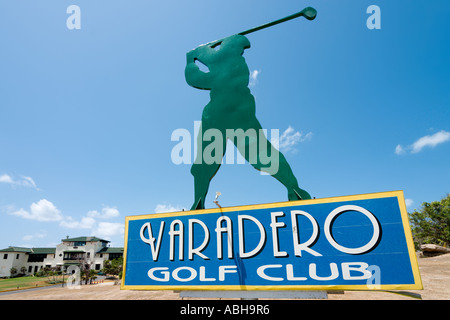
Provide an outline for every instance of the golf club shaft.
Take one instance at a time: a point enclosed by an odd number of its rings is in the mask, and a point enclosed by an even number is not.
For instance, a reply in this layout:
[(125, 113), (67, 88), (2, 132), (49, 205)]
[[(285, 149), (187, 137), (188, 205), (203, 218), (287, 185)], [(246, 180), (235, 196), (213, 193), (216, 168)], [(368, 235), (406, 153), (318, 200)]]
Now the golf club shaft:
[[(302, 16), (309, 20), (314, 20), (317, 14), (317, 12), (314, 8), (310, 7), (306, 7), (301, 11), (283, 18), (273, 21), (257, 27), (249, 29), (245, 31), (238, 33), (240, 35), (246, 35), (266, 28), (285, 22), (296, 18)], [(213, 48), (221, 44), (222, 42), (225, 38), (222, 38), (222, 39), (209, 42), (209, 43), (206, 44), (209, 45)]]
[(296, 18), (302, 16), (306, 17), (308, 20), (312, 20), (316, 17), (317, 11), (310, 7), (308, 7), (297, 13), (291, 15), (260, 26), (241, 32), (240, 35), (244, 35), (252, 33), (272, 26), (291, 20)]
[[(237, 34), (241, 35), (245, 35), (276, 25), (296, 18), (302, 16), (309, 20), (314, 20), (317, 14), (317, 12), (314, 8), (310, 7), (307, 7), (301, 11), (283, 18), (265, 24), (239, 33)], [(214, 47), (220, 45), (224, 39), (222, 39), (211, 42), (213, 48)]]

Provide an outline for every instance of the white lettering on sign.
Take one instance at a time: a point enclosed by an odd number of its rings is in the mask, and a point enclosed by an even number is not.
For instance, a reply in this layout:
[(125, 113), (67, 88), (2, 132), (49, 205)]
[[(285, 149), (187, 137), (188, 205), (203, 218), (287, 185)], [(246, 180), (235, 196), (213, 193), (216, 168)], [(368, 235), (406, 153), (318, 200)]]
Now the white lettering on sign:
[[(369, 265), (367, 263), (363, 262), (351, 262), (349, 263), (342, 263), (342, 273), (344, 280), (363, 280), (368, 279), (372, 277), (372, 274), (370, 270), (368, 270)], [(359, 276), (353, 275), (352, 277), (351, 272), (351, 271), (356, 272), (361, 274)]]
[[(168, 282), (170, 277), (170, 273), (166, 270), (170, 270), (169, 269), (168, 267), (154, 267), (156, 268), (151, 268), (148, 272), (148, 274), (149, 278), (155, 281), (166, 282)], [(162, 278), (155, 275), (155, 271), (156, 273), (157, 271), (161, 271), (158, 273), (163, 276)]]
[[(366, 280), (372, 278), (371, 266), (364, 262), (342, 262), (339, 267), (336, 263), (330, 263), (328, 266), (324, 265), (320, 266), (321, 270), (317, 271), (317, 266), (314, 262), (309, 265), (307, 274), (302, 274), (295, 270), (294, 264), (271, 264), (259, 266), (256, 271), (258, 276), (263, 279), (274, 282), (291, 281), (306, 281), (308, 278), (323, 282), (334, 280), (341, 274), (344, 280)], [(227, 277), (237, 276), (240, 272), (236, 265), (223, 265), (216, 268), (211, 268), (207, 271), (205, 266), (198, 267), (198, 271), (195, 267), (184, 266), (176, 268), (171, 271), (169, 267), (154, 267), (148, 270), (148, 275), (152, 280), (160, 282), (168, 282), (172, 279), (181, 282), (188, 282), (197, 279), (201, 282), (212, 282), (216, 281), (216, 276), (221, 282), (226, 281)]]
[[(278, 264), (273, 264), (271, 265), (266, 265), (260, 266), (257, 270), (257, 274), (263, 279), (271, 281), (285, 281), (284, 275), (286, 275), (286, 281), (304, 281), (309, 279), (303, 276), (294, 276), (294, 266), (291, 264), (284, 265)], [(363, 262), (345, 262), (341, 264), (341, 269), (344, 280), (363, 280), (371, 278), (372, 274), (367, 263)], [(329, 263), (329, 275), (318, 275), (316, 263), (311, 263), (309, 266), (309, 278), (320, 281), (328, 281), (333, 280), (339, 277), (339, 271), (337, 263)], [(325, 274), (326, 274), (326, 270), (320, 270)]]
[[(192, 280), (196, 278), (197, 274), (197, 271), (191, 267), (183, 266), (185, 267), (180, 267), (174, 270), (172, 274), (173, 278), (178, 281), (183, 282), (187, 282)], [(189, 272), (189, 276), (187, 278), (183, 278), (179, 276), (179, 272), (183, 270), (187, 270)]]
[[(362, 254), (374, 249), (381, 239), (381, 227), (375, 216), (367, 209), (354, 205), (343, 205), (331, 211), (326, 218), (324, 224), (324, 230), (325, 238), (332, 247), (343, 253), (354, 255)], [(318, 238), (320, 232), (319, 225), (315, 218), (306, 211), (298, 210), (291, 210), (290, 220), (285, 218), (285, 213), (281, 211), (271, 212), (270, 221), (271, 232), (267, 233), (272, 236), (272, 251), (274, 257), (286, 257), (289, 253), (281, 248), (280, 235), (281, 229), (288, 227), (286, 222), (290, 222), (292, 231), (292, 240), (295, 256), (302, 257), (305, 252), (314, 256), (323, 256), (320, 252), (312, 249)], [(359, 212), (366, 216), (371, 222), (373, 229), (371, 240), (361, 247), (351, 248), (339, 244), (332, 236), (333, 221), (340, 215), (350, 211)], [(237, 215), (239, 258), (250, 258), (256, 256), (262, 250), (267, 239), (266, 231), (263, 225), (256, 217), (249, 215)], [(203, 253), (210, 242), (210, 230), (204, 222), (198, 219), (189, 219), (187, 225), (188, 244), (187, 249), (188, 260), (193, 260), (195, 255), (205, 260), (211, 259)], [(224, 246), (227, 245), (227, 259), (234, 259), (233, 246), (233, 222), (230, 217), (220, 216), (216, 221), (214, 232), (216, 233), (217, 259), (223, 259)], [(176, 255), (176, 248), (178, 248), (178, 260), (182, 262), (185, 256), (184, 249), (185, 226), (182, 220), (175, 219), (170, 224), (168, 233), (169, 237), (169, 260), (174, 262)], [(153, 261), (157, 261), (159, 256), (164, 234), (165, 223), (161, 219), (157, 240), (153, 233), (151, 222), (145, 222), (140, 229), (140, 240), (149, 245)], [(300, 241), (300, 229), (297, 217), (302, 216), (306, 218), (312, 228), (312, 233), (308, 240), (302, 243)], [(249, 236), (245, 229), (250, 227), (249, 223), (256, 225), (257, 231), (252, 231), (252, 243), (259, 237), (256, 247), (248, 248), (248, 241), (245, 235)], [(331, 266), (331, 275), (325, 278), (336, 277), (336, 268)], [(312, 265), (312, 278), (323, 278), (315, 273), (315, 267)], [(202, 239), (200, 246), (194, 247), (194, 239)], [(194, 236), (194, 229), (203, 230), (203, 239), (201, 233)], [(267, 268), (275, 268), (271, 265)], [(260, 272), (264, 273), (264, 269)]]
[[(169, 232), (170, 238), (170, 260), (173, 261), (175, 253), (174, 254), (175, 248), (175, 236), (178, 236), (179, 241), (178, 245), (179, 249), (179, 259), (181, 262), (184, 258), (184, 226), (181, 220), (175, 220), (171, 223)], [(175, 230), (175, 226), (177, 226), (178, 224), (178, 230)]]
[[(170, 272), (168, 267), (154, 267), (149, 269), (148, 273), (149, 278), (155, 281), (162, 282), (169, 282), (171, 277), (175, 280), (181, 282), (188, 282), (193, 280), (197, 278), (197, 274), (199, 276), (199, 280), (203, 282), (209, 282), (216, 281), (216, 278), (208, 278), (206, 275), (206, 268), (200, 265), (198, 273), (195, 268), (186, 266), (182, 266), (177, 268)], [(237, 266), (231, 265), (226, 265), (218, 267), (218, 275), (219, 281), (225, 281), (226, 278), (226, 274), (232, 274), (237, 273)]]
[[(153, 235), (151, 225), (149, 222), (143, 224), (140, 230), (140, 237), (143, 242), (149, 244), (151, 249), (152, 255), (153, 260), (156, 261), (158, 260), (159, 253), (161, 245), (161, 240), (163, 232), (164, 226), (164, 221), (162, 221), (160, 227), (160, 229), (157, 242), (155, 248), (155, 244), (156, 238), (153, 237)], [(144, 234), (145, 233), (145, 229), (147, 229), (148, 230), (149, 238), (146, 238)]]
[(284, 212), (272, 212), (271, 215), (271, 222), (270, 227), (272, 228), (273, 248), (273, 253), (274, 257), (283, 257), (288, 255), (288, 253), (284, 251), (279, 251), (278, 233), (276, 229), (284, 227), (286, 226), (284, 222), (278, 222), (276, 217), (280, 217), (284, 216)]
[[(207, 245), (209, 241), (209, 230), (205, 224), (200, 220), (196, 219), (189, 219), (189, 244), (188, 249), (189, 251), (188, 256), (189, 254), (189, 260), (193, 260), (193, 255), (195, 254), (201, 257), (205, 260), (209, 260), (209, 258), (200, 252), (207, 246)], [(198, 224), (203, 228), (205, 235), (202, 243), (199, 247), (195, 248), (193, 248), (194, 229), (193, 225), (194, 223)]]
[[(378, 242), (380, 238), (380, 227), (377, 219), (372, 213), (365, 209), (359, 206), (351, 205), (345, 205), (337, 208), (332, 211), (326, 218), (324, 227), (325, 231), (325, 235), (329, 243), (338, 250), (345, 253), (352, 254), (361, 254), (370, 251)], [(361, 247), (357, 248), (348, 248), (338, 244), (334, 239), (331, 234), (331, 225), (334, 219), (339, 215), (343, 213), (350, 211), (357, 211), (362, 213), (369, 218), (372, 224), (373, 228), (373, 234), (371, 240), (365, 245)]]
[[(265, 242), (265, 236), (266, 238), (265, 230), (263, 226), (259, 220), (252, 216), (248, 215), (238, 215), (238, 220), (239, 242), (239, 256), (242, 258), (249, 258), (257, 254), (262, 248)], [(260, 240), (258, 244), (254, 249), (249, 252), (245, 252), (244, 243), (245, 243), (244, 236), (244, 225), (243, 220), (248, 220), (252, 221), (258, 226), (260, 234)]]
[[(226, 232), (227, 236), (228, 254), (228, 258), (231, 259), (233, 258), (233, 247), (232, 226), (232, 222), (230, 218), (226, 216), (222, 216), (217, 219), (215, 233), (216, 231), (217, 237), (217, 257), (218, 259), (222, 259), (223, 254), (222, 233)], [(226, 226), (222, 228), (222, 221), (226, 221)]]
[(339, 275), (338, 268), (336, 263), (330, 263), (330, 269), (331, 275), (327, 276), (318, 276), (317, 273), (317, 268), (315, 263), (311, 263), (309, 266), (309, 273), (311, 278), (315, 280), (323, 281), (327, 281), (336, 279)]
[[(304, 211), (298, 210), (291, 210), (291, 218), (293, 235), (294, 247), (295, 255), (301, 257), (302, 250), (307, 252), (315, 256), (322, 256), (321, 254), (309, 248), (317, 239), (319, 232), (319, 227), (317, 221), (308, 213)], [(311, 236), (309, 240), (302, 244), (299, 243), (299, 235), (297, 221), (297, 215), (302, 215), (309, 219), (313, 227), (313, 231)]]
[(269, 276), (265, 273), (266, 269), (280, 268), (283, 266), (280, 264), (275, 264), (273, 265), (266, 265), (260, 266), (257, 270), (257, 274), (263, 279), (271, 281), (283, 281), (283, 279), (284, 278), (278, 277)]

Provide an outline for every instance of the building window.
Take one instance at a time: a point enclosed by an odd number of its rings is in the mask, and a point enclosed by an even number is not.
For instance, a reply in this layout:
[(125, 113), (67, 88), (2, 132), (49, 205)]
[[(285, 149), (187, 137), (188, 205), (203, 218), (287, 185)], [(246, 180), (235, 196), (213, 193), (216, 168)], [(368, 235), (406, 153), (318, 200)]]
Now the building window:
[(3, 259), (7, 259), (8, 258), (8, 254), (4, 254)]
[(84, 258), (84, 253), (77, 253), (69, 252), (65, 252), (64, 255), (63, 260), (83, 260)]
[(112, 260), (117, 259), (122, 257), (124, 255), (121, 253), (110, 253), (109, 256), (109, 260)]
[(74, 241), (74, 246), (85, 246), (86, 244), (86, 242), (80, 241), (76, 241), (75, 243)]
[(47, 254), (29, 254), (28, 258), (28, 262), (43, 262), (44, 260), (47, 256)]
[(16, 259), (19, 259), (20, 254), (17, 254), (16, 257)]

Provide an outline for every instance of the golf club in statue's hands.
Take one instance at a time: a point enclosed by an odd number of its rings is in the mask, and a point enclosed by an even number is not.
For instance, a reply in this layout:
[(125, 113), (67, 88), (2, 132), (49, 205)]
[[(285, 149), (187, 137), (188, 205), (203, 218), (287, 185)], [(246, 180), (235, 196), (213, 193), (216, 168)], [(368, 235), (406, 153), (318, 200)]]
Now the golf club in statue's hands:
[[(309, 20), (313, 20), (315, 19), (317, 15), (317, 11), (313, 8), (312, 7), (308, 7), (296, 13), (280, 19), (267, 23), (257, 27), (252, 28), (241, 32), (237, 34), (242, 35), (246, 35), (266, 28), (271, 27), (276, 25), (302, 16)], [(222, 40), (216, 40), (210, 43), (209, 44), (213, 43), (213, 47), (219, 45), (225, 39), (220, 39)]]
[[(317, 14), (315, 9), (308, 7), (301, 11), (286, 17), (198, 47), (187, 53), (187, 63), (185, 71), (186, 82), (191, 86), (199, 89), (210, 90), (210, 101), (205, 107), (202, 114), (202, 122), (199, 134), (199, 140), (210, 129), (214, 129), (221, 133), (222, 140), (217, 148), (217, 140), (199, 141), (198, 145), (196, 159), (190, 170), (194, 177), (195, 199), (191, 210), (204, 209), (206, 195), (208, 191), (210, 182), (220, 167), (226, 148), (226, 142), (229, 138), (235, 145), (244, 158), (256, 169), (268, 173), (277, 179), (287, 188), (289, 200), (312, 199), (309, 194), (298, 186), (297, 180), (283, 154), (273, 147), (264, 134), (261, 126), (255, 115), (255, 100), (248, 87), (250, 72), (243, 56), (244, 50), (250, 48), (250, 43), (245, 35), (288, 21), (301, 16), (313, 21)], [(212, 153), (210, 149), (214, 150), (213, 161), (204, 158), (205, 149)], [(202, 72), (195, 61), (200, 62), (208, 67), (209, 72)], [(267, 158), (271, 158), (271, 163), (267, 163)]]

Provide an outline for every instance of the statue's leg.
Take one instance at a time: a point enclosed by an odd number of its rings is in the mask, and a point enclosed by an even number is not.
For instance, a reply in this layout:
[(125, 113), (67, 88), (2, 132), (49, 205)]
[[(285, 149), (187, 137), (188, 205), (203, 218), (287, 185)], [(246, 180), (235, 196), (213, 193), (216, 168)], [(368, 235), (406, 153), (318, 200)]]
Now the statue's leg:
[(194, 163), (191, 168), (191, 172), (194, 177), (194, 203), (190, 210), (205, 209), (205, 199), (209, 188), (210, 182), (220, 167), (220, 164), (212, 163), (214, 164), (205, 164), (207, 163), (198, 164)]
[[(244, 158), (257, 170), (267, 172), (278, 180), (287, 188), (289, 200), (299, 200), (312, 199), (308, 192), (300, 188), (297, 180), (291, 168), (283, 154), (273, 147), (262, 131), (262, 127), (256, 117), (250, 121), (246, 121), (246, 125), (251, 125), (242, 130), (254, 129), (257, 134), (255, 137), (245, 137), (245, 143), (237, 141), (237, 138), (233, 141)], [(257, 150), (256, 156), (252, 154), (252, 150)]]
[(298, 182), (290, 166), (284, 156), (280, 151), (279, 153), (279, 165), (278, 172), (272, 175), (274, 177), (278, 180), (287, 188), (288, 192), (288, 198), (290, 201), (297, 200), (301, 200), (312, 199), (309, 193), (299, 187)]
[[(221, 164), (221, 161), (224, 155), (226, 146), (226, 139), (224, 135), (222, 135), (222, 141), (219, 142), (212, 139), (212, 141), (198, 141), (197, 146), (202, 146), (197, 148), (197, 152), (196, 159), (191, 168), (191, 173), (194, 178), (194, 203), (190, 210), (205, 209), (205, 199), (209, 188), (210, 182), (219, 169)], [(210, 152), (212, 147), (213, 152), (219, 152), (215, 158), (218, 160), (211, 163), (205, 155), (205, 148)], [(201, 129), (202, 135), (197, 138), (202, 139), (204, 132), (208, 130), (202, 125)], [(214, 147), (213, 143), (222, 144), (222, 149)]]

